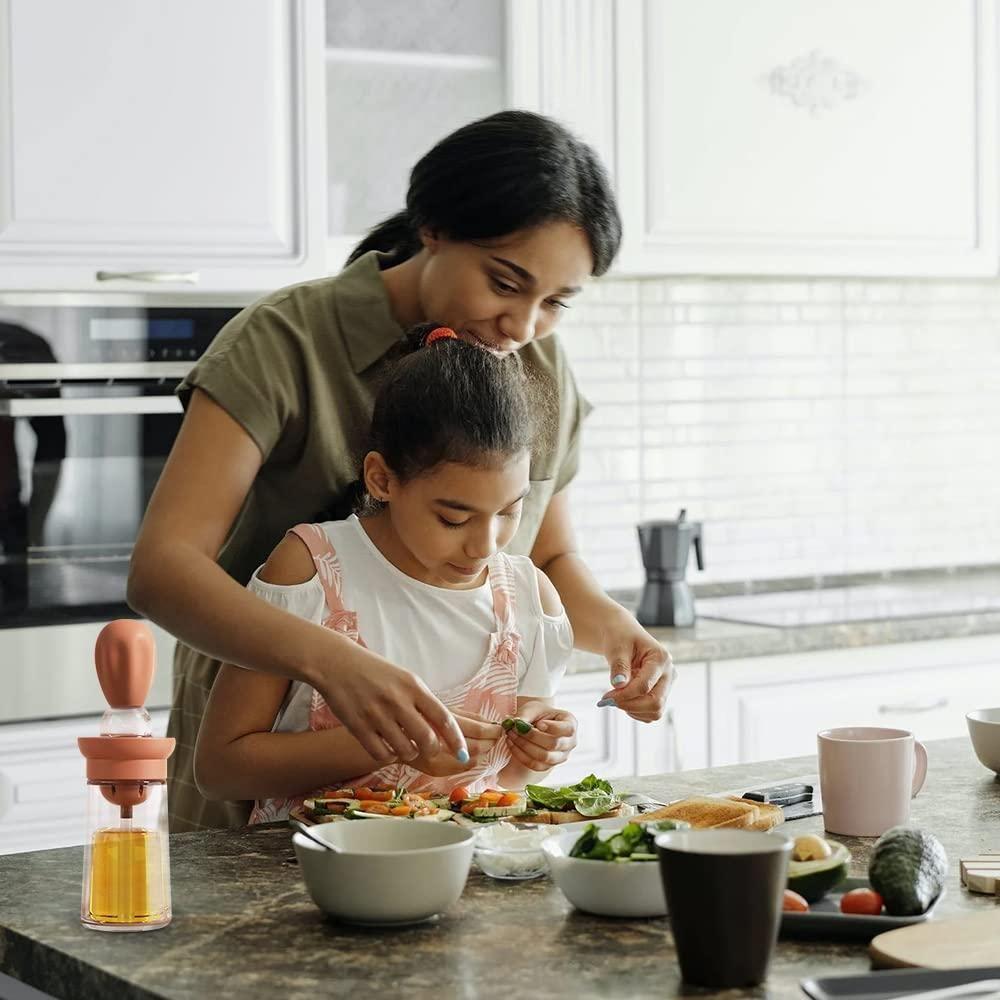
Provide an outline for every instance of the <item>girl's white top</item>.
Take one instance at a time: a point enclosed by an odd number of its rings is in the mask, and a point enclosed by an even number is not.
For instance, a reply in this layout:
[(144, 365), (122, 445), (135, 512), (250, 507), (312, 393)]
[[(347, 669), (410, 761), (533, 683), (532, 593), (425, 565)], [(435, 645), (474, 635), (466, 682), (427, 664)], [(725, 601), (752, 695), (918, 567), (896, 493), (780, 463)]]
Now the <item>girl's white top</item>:
[[(491, 636), (497, 627), (489, 581), (472, 590), (450, 590), (416, 581), (392, 565), (372, 542), (355, 515), (344, 521), (328, 521), (322, 525), (337, 555), (342, 570), (344, 607), (357, 613), (358, 632), (369, 649), (420, 677), (434, 692), (464, 683), (482, 667)], [(557, 615), (546, 615), (542, 609), (535, 567), (527, 556), (509, 556), (514, 574), (516, 601), (516, 624), (521, 636), (518, 669), (520, 697), (553, 697), (564, 673), (573, 643), (573, 633), (564, 609)], [(247, 587), (270, 603), (319, 625), (324, 617), (324, 590), (317, 575), (298, 585), (284, 586), (261, 581), (258, 568)], [(293, 681), (274, 730), (299, 731), (307, 729), (310, 688)]]

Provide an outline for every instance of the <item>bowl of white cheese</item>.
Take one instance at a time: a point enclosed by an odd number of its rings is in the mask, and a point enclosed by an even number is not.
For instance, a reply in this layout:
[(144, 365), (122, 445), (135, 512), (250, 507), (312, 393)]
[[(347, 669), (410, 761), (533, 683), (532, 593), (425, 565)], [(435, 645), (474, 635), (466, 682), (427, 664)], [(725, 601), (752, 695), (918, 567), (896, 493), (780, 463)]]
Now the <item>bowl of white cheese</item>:
[(482, 828), (476, 833), (474, 853), (474, 860), (483, 873), (495, 879), (510, 880), (522, 880), (533, 879), (546, 874), (548, 867), (541, 845), (544, 840), (552, 834), (551, 828), (527, 828), (504, 822), (500, 822)]

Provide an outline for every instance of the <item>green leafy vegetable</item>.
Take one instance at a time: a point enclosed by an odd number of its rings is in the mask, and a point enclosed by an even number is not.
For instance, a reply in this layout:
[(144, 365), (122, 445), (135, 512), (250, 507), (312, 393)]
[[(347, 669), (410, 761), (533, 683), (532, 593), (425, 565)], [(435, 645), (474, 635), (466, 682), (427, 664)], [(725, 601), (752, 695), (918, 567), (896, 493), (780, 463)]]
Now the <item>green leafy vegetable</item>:
[(612, 793), (599, 790), (578, 793), (573, 803), (576, 810), (584, 816), (593, 817), (602, 815), (612, 810), (618, 803), (618, 797)]
[(624, 862), (656, 861), (655, 834), (668, 830), (689, 828), (689, 824), (683, 821), (666, 820), (645, 825), (630, 823), (606, 839), (601, 839), (596, 824), (589, 824), (570, 850), (570, 857), (590, 860)]
[(539, 785), (526, 785), (525, 794), (531, 802), (546, 808), (556, 810), (564, 809), (572, 805), (585, 816), (598, 816), (609, 811), (619, 804), (620, 799), (614, 791), (610, 783), (591, 774), (576, 784), (555, 789)]

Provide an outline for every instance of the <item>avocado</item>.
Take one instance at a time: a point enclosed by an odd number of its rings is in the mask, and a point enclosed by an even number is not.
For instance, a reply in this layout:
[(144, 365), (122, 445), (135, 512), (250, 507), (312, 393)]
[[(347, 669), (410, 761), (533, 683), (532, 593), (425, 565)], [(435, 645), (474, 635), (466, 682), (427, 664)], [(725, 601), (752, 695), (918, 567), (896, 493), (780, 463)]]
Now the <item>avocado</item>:
[(801, 895), (807, 902), (812, 903), (821, 899), (847, 877), (851, 855), (845, 845), (832, 841), (826, 841), (832, 851), (828, 857), (802, 861), (789, 861), (787, 888)]
[(944, 886), (948, 865), (947, 856), (939, 840), (931, 834), (913, 827), (899, 826), (886, 831), (874, 845), (869, 866), (869, 880), (872, 886), (882, 897), (888, 914), (895, 916), (909, 916), (923, 914), (940, 894)]

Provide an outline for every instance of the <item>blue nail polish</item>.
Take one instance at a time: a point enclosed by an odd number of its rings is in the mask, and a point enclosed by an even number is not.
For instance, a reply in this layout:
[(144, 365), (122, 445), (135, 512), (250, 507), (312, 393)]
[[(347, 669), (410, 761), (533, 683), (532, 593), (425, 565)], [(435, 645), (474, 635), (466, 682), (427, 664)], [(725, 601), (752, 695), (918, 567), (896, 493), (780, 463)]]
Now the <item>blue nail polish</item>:
[(613, 699), (609, 698), (604, 698), (597, 702), (597, 707), (607, 707), (616, 705), (616, 703)]
[(613, 686), (619, 686), (625, 684), (627, 681), (628, 677), (624, 674), (620, 673), (611, 678), (611, 682)]
[(456, 753), (456, 757), (459, 762), (464, 764), (469, 762), (470, 758), (467, 750), (463, 748)]

